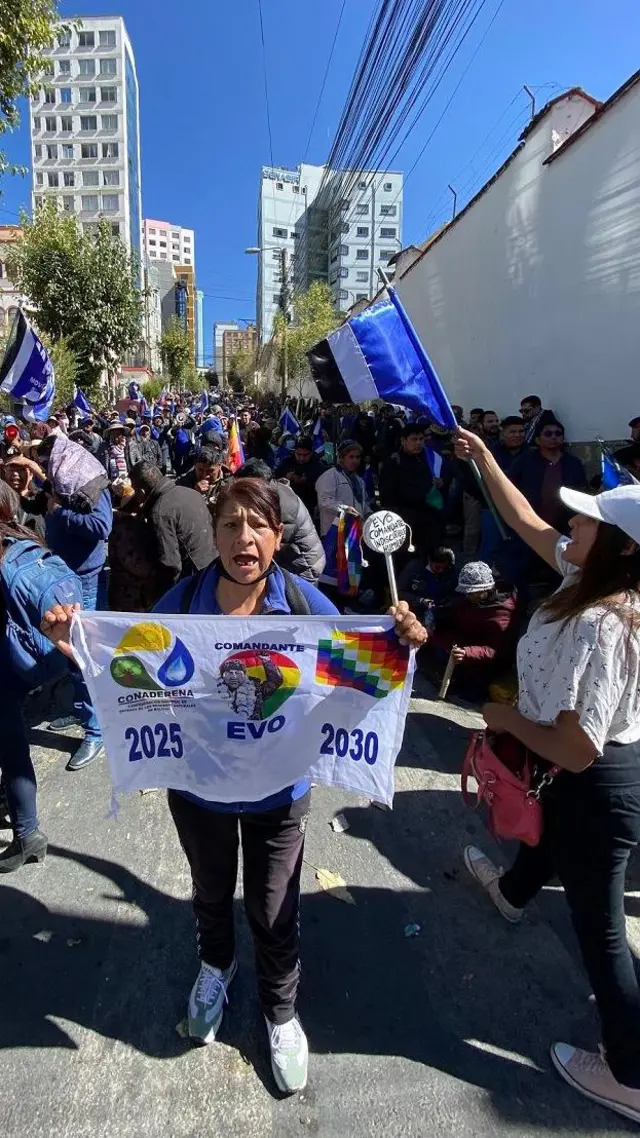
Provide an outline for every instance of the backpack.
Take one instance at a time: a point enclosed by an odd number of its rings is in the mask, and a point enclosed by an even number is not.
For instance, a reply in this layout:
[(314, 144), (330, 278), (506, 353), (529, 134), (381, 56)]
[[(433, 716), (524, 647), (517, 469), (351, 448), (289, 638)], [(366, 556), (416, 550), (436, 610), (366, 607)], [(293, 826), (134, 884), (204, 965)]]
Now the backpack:
[(47, 610), (56, 604), (82, 603), (82, 591), (79, 579), (68, 567), (62, 559), (37, 543), (22, 539), (6, 538), (3, 543), (5, 551), (0, 564), (0, 586), (5, 617), (3, 656), (13, 673), (33, 687), (60, 677), (66, 671), (68, 664), (66, 659), (40, 630), (40, 624)]
[(175, 449), (177, 453), (182, 454), (187, 452), (191, 445), (191, 441), (189, 433), (186, 429), (181, 427), (177, 431), (175, 437)]
[[(292, 615), (310, 615), (311, 611), (309, 603), (297, 583), (295, 577), (284, 568), (279, 567), (285, 581), (285, 596)], [(189, 578), (186, 586), (182, 595), (180, 609), (181, 614), (188, 614), (195, 593), (203, 573), (207, 572), (208, 567)]]

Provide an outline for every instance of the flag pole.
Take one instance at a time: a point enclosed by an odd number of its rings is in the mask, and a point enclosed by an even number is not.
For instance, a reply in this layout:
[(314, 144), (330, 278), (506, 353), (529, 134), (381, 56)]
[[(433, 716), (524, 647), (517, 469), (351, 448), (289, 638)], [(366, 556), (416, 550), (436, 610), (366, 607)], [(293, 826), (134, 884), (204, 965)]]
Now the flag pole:
[[(473, 475), (480, 489), (485, 500), (486, 504), (492, 515), (500, 535), (503, 540), (508, 540), (508, 535), (505, 527), (486, 486), (477, 462), (473, 459), (468, 460)], [(384, 269), (378, 267), (378, 274), (387, 292), (391, 292), (392, 285)], [(424, 348), (420, 345), (421, 350), (424, 354)], [(417, 337), (414, 331), (414, 337), (417, 341)]]

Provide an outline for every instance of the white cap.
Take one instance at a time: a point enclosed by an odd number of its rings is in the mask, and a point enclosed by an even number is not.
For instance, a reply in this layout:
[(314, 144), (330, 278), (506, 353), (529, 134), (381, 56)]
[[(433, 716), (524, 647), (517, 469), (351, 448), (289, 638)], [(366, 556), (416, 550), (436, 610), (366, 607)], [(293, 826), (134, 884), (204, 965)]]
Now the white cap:
[(579, 514), (614, 525), (630, 536), (634, 541), (640, 544), (640, 482), (627, 485), (622, 485), (594, 496), (564, 487), (560, 488), (560, 498), (569, 509)]

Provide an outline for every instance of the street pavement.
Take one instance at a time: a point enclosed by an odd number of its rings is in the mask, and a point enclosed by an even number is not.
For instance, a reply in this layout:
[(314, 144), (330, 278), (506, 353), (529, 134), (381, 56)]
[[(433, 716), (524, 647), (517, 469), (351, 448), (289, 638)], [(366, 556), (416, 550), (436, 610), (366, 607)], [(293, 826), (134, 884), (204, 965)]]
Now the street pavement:
[[(398, 769), (393, 813), (341, 792), (315, 788), (302, 883), (303, 978), (299, 1011), (311, 1043), (308, 1090), (288, 1100), (279, 1096), (271, 1078), (264, 1025), (257, 1009), (251, 947), (239, 893), (237, 903), (240, 972), (232, 988), (219, 1043), (195, 1049), (183, 1035), (186, 999), (197, 969), (188, 872), (161, 791), (122, 799), (118, 820), (108, 816), (111, 795), (103, 761), (73, 776), (63, 766), (78, 739), (46, 733), (47, 706), (42, 696), (32, 707), (41, 822), (51, 841), (47, 861), (0, 880), (0, 1129), (1, 1138), (339, 1138), (492, 1138), (510, 1135), (611, 1135), (633, 1131), (633, 1125), (575, 1095), (551, 1069), (548, 1045), (557, 1038), (595, 1048), (599, 1033), (560, 890), (548, 888), (520, 927), (507, 926), (467, 878), (460, 855), (469, 839), (492, 845), (460, 799), (457, 774), (473, 713), (420, 698), (413, 700)], [(355, 902), (351, 905), (320, 889), (314, 873), (320, 867), (342, 875)], [(628, 902), (630, 934), (640, 936), (640, 886), (631, 881)], [(350, 828), (335, 834), (329, 822), (342, 811)], [(418, 936), (404, 936), (407, 925), (420, 925)]]

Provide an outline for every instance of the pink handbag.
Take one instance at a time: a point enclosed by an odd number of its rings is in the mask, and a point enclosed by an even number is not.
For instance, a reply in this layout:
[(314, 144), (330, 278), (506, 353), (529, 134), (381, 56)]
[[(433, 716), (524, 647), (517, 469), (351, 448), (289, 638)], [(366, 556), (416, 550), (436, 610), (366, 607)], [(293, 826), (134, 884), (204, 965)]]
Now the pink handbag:
[[(543, 789), (551, 783), (561, 768), (553, 767), (534, 784), (533, 770), (529, 752), (514, 737), (502, 735), (495, 737), (509, 766), (497, 755), (487, 739), (485, 732), (473, 732), (463, 761), (461, 785), (464, 802), (478, 809), (482, 803), (487, 807), (489, 829), (496, 837), (519, 840), (531, 846), (538, 845), (542, 834), (543, 818), (540, 796)], [(474, 806), (468, 787), (469, 776), (477, 782), (476, 800)]]

